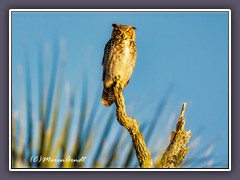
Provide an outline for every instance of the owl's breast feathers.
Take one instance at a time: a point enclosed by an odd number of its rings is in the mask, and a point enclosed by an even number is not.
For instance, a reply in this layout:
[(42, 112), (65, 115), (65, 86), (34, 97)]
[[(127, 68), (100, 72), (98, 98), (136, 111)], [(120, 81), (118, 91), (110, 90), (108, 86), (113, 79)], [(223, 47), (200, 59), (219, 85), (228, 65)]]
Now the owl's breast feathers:
[[(106, 105), (107, 106), (112, 105), (110, 104), (114, 101), (113, 90), (113, 85), (117, 82), (115, 81), (119, 81), (121, 86), (122, 86), (122, 89), (126, 87), (129, 81), (135, 66), (136, 62), (136, 46), (134, 41), (130, 40), (126, 40), (110, 39), (106, 45), (105, 47), (103, 61), (102, 63), (103, 67), (103, 78), (102, 78), (104, 86), (102, 102)], [(109, 99), (109, 103), (106, 102), (104, 103), (103, 100)], [(106, 96), (108, 97), (103, 97)]]
[(122, 85), (125, 87), (131, 76), (136, 62), (136, 49), (135, 42), (128, 40), (110, 40), (106, 46), (106, 51), (105, 49), (106, 58), (104, 55), (104, 59), (103, 68), (104, 68), (103, 79), (105, 87), (107, 88), (111, 87), (114, 82), (118, 80), (119, 81), (121, 81)]

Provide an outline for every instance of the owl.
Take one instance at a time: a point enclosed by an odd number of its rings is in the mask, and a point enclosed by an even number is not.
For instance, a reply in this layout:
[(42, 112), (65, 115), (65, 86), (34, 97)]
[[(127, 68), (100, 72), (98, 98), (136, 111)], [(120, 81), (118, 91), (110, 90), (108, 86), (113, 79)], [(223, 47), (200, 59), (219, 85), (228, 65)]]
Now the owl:
[(110, 40), (107, 43), (104, 50), (104, 54), (102, 63), (103, 67), (103, 74), (102, 78), (103, 84), (103, 89), (101, 102), (107, 107), (111, 105), (115, 100), (113, 88), (117, 81), (120, 85), (122, 90), (128, 85), (129, 81), (134, 69), (136, 63), (136, 59), (137, 53), (136, 54), (135, 31), (136, 27), (126, 25), (112, 24), (113, 28)]

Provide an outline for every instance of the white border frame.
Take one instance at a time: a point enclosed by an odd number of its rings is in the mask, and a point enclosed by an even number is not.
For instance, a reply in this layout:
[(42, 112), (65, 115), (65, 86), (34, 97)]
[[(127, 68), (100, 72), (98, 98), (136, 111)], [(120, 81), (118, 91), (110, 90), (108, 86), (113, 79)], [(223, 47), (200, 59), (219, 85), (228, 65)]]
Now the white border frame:
[[(9, 171), (231, 171), (231, 10), (229, 9), (10, 9), (9, 12)], [(171, 11), (178, 12), (207, 12), (205, 11), (214, 12), (228, 12), (229, 17), (228, 20), (228, 29), (229, 33), (228, 42), (229, 46), (228, 47), (228, 60), (229, 64), (228, 75), (229, 79), (228, 80), (228, 103), (229, 107), (228, 111), (229, 132), (228, 136), (229, 146), (229, 168), (227, 169), (199, 169), (195, 168), (191, 169), (185, 168), (187, 169), (140, 169), (142, 168), (136, 169), (93, 169), (84, 168), (82, 169), (67, 169), (63, 168), (55, 169), (40, 169), (32, 168), (20, 169), (11, 167), (11, 142), (12, 144), (11, 131), (12, 114), (11, 112), (12, 102), (11, 95), (12, 97), (11, 76), (12, 75), (11, 68), (12, 58), (11, 56), (12, 52), (11, 45), (12, 39), (11, 34), (12, 12), (23, 12), (28, 12), (32, 11), (39, 12), (60, 12), (58, 11), (65, 12), (100, 12), (104, 11), (113, 12), (149, 12), (153, 11), (158, 12), (167, 12)]]

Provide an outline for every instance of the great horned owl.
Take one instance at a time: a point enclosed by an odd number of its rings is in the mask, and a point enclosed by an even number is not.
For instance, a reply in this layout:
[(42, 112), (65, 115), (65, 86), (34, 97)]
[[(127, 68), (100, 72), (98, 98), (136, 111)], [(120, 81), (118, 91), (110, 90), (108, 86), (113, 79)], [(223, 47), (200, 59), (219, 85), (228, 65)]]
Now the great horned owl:
[(102, 79), (104, 88), (103, 89), (102, 97), (101, 101), (104, 105), (108, 107), (114, 102), (115, 98), (113, 91), (113, 88), (117, 81), (120, 83), (122, 91), (126, 87), (129, 82), (131, 76), (135, 66), (136, 62), (136, 58), (137, 52), (136, 54), (135, 33), (135, 27), (126, 25), (113, 24), (113, 29), (112, 34), (110, 39), (106, 45), (104, 50), (104, 54), (102, 63), (103, 67), (103, 75)]

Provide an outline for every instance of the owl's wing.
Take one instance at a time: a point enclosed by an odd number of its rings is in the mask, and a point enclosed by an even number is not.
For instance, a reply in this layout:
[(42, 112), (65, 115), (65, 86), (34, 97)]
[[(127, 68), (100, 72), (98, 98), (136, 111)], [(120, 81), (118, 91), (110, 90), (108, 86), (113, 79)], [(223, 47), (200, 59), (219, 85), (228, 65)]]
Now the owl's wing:
[(110, 39), (105, 46), (103, 60), (102, 59), (103, 70), (103, 74), (102, 79), (104, 82), (105, 73), (106, 75), (106, 70), (110, 54), (112, 44), (111, 39)]

